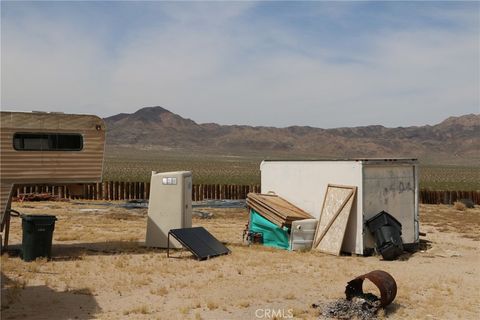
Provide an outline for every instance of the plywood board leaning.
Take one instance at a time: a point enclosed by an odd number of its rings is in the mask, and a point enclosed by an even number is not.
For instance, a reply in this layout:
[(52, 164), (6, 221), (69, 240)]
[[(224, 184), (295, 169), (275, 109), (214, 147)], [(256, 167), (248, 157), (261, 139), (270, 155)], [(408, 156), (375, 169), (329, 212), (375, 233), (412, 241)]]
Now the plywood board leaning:
[(312, 247), (323, 252), (332, 254), (339, 255), (341, 248), (348, 220), (353, 203), (356, 187), (352, 186), (345, 186), (329, 184), (326, 192), (318, 225), (317, 226), (314, 243)]

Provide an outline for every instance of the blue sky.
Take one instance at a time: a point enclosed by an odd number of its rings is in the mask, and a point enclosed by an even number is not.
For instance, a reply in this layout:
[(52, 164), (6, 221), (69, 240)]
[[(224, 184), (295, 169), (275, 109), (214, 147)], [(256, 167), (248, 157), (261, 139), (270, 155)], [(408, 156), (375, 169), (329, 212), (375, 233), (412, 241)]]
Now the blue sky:
[(449, 116), (480, 112), (480, 2), (140, 2), (15, 2), (1, 1), (1, 107), (6, 110), (37, 110), (95, 114), (107, 116), (123, 112), (133, 112), (143, 106), (160, 105), (172, 111), (201, 123), (208, 122), (273, 126), (307, 125), (325, 128), (377, 124), (392, 127), (438, 123)]

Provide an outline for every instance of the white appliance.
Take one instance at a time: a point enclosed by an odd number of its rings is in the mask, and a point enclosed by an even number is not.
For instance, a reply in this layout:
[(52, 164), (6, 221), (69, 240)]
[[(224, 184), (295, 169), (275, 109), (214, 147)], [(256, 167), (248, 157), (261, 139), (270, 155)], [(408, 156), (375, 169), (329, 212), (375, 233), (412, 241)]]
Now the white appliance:
[(261, 193), (273, 192), (312, 215), (318, 219), (320, 214), (326, 190), (328, 184), (348, 185), (357, 187), (357, 192), (348, 222), (341, 251), (359, 254), (366, 254), (374, 248), (375, 240), (363, 223), (367, 220), (383, 210), (395, 217), (402, 225), (402, 238), (404, 245), (417, 245), (419, 240), (418, 197), (418, 163), (416, 159), (395, 159), (302, 160), (295, 161), (269, 160), (261, 162)]
[(302, 220), (297, 220), (292, 222), (290, 238), (290, 250), (294, 251), (297, 250), (310, 250), (312, 246), (314, 238), (318, 220), (316, 219), (306, 219)]
[[(168, 232), (172, 229), (183, 228), (190, 228), (192, 225), (192, 173), (188, 171), (170, 172), (160, 173), (153, 171), (151, 178), (147, 225), (146, 240), (146, 247), (153, 247), (166, 248)], [(171, 237), (170, 242), (170, 248), (181, 248), (181, 244)]]

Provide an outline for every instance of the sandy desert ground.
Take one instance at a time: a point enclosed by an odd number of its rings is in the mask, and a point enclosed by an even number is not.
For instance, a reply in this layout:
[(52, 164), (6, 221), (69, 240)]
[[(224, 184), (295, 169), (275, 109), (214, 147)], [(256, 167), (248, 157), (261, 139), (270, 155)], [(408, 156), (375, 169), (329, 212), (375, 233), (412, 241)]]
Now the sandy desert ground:
[[(212, 219), (194, 218), (194, 225), (204, 226), (231, 249), (232, 254), (205, 261), (195, 261), (188, 252), (176, 252), (177, 258), (167, 258), (165, 250), (143, 248), (146, 225), (146, 209), (127, 209), (84, 201), (80, 204), (73, 202), (14, 203), (14, 208), (24, 213), (40, 213), (53, 214), (58, 217), (54, 234), (53, 257), (51, 261), (42, 260), (26, 263), (12, 253), (1, 257), (1, 319), (267, 319), (265, 310), (270, 310), (281, 311), (285, 318), (314, 319), (319, 317), (320, 310), (310, 307), (314, 303), (324, 304), (344, 297), (345, 284), (354, 277), (376, 269), (382, 269), (393, 275), (398, 285), (398, 293), (394, 302), (379, 314), (379, 318), (400, 319), (476, 319), (480, 311), (480, 265), (479, 244), (480, 208), (457, 211), (451, 206), (421, 205), (421, 231), (425, 232), (426, 250), (417, 252), (403, 261), (383, 261), (378, 257), (341, 256), (337, 257), (315, 252), (291, 252), (254, 245), (250, 247), (242, 241), (242, 231), (247, 221), (247, 211), (242, 209), (207, 209), (214, 214)], [(12, 249), (18, 248), (21, 241), (20, 218), (12, 218), (11, 239)]]

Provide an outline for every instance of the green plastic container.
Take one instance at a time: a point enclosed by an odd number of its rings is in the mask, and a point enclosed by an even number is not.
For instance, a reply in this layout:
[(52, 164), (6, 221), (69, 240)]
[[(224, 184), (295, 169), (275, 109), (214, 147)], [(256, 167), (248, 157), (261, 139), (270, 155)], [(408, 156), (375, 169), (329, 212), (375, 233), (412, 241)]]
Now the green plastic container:
[(22, 215), (22, 228), (23, 232), (22, 243), (22, 259), (25, 261), (34, 261), (36, 258), (41, 257), (51, 258), (52, 237), (55, 225), (56, 217), (51, 215)]

